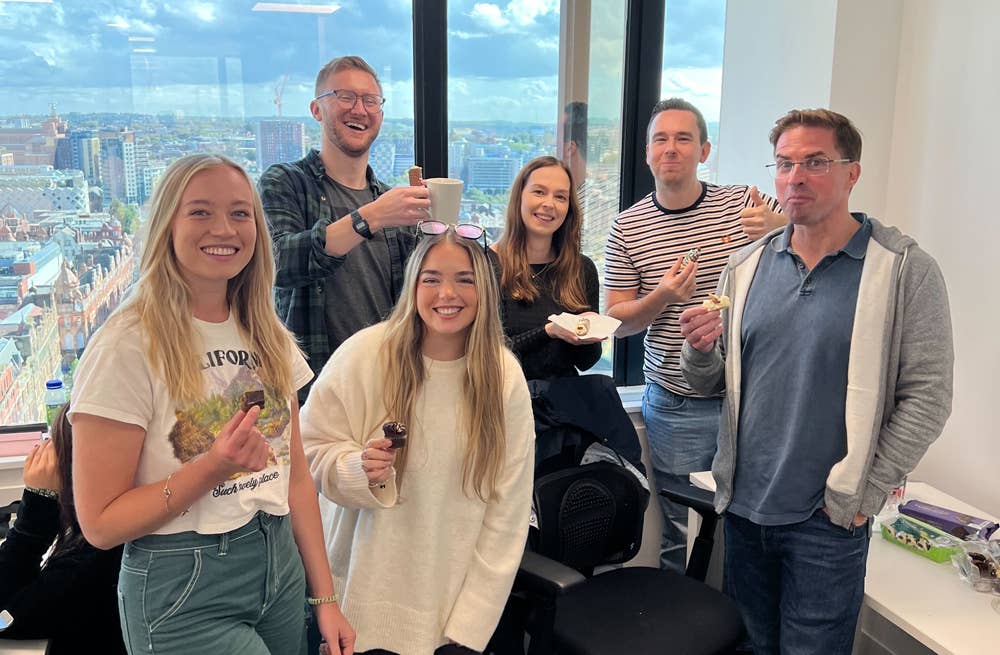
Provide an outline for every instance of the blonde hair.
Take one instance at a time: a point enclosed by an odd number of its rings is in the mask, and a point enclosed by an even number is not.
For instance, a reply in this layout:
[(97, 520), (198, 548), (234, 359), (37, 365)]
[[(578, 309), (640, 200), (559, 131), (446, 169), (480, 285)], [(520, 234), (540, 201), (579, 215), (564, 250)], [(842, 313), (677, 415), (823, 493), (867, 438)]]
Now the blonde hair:
[(183, 194), (194, 175), (211, 168), (225, 166), (239, 172), (251, 191), (256, 236), (253, 255), (247, 265), (228, 282), (227, 301), (243, 338), (261, 363), (256, 371), (263, 383), (283, 397), (289, 397), (294, 391), (289, 357), (294, 339), (277, 317), (271, 296), (275, 273), (271, 243), (260, 198), (248, 175), (238, 164), (222, 155), (195, 154), (178, 159), (165, 171), (151, 199), (149, 216), (145, 226), (145, 243), (141, 259), (139, 280), (128, 298), (115, 313), (115, 320), (137, 321), (144, 331), (146, 354), (153, 368), (161, 373), (172, 399), (181, 406), (197, 401), (205, 393), (200, 356), (200, 341), (192, 322), (192, 292), (183, 275), (172, 243), (172, 226)]
[[(499, 317), (497, 288), (492, 268), (477, 241), (458, 237), (450, 230), (442, 234), (422, 239), (407, 263), (400, 299), (386, 322), (387, 328), (381, 359), (384, 375), (384, 403), (389, 416), (408, 425), (413, 425), (415, 398), (425, 378), (425, 368), (421, 349), (424, 335), (424, 324), (417, 311), (416, 290), (420, 270), (429, 251), (440, 243), (452, 243), (467, 252), (472, 262), (478, 299), (476, 314), (466, 337), (466, 370), (463, 382), (463, 402), (461, 412), (468, 428), (462, 470), (463, 487), (468, 495), (471, 490), (485, 503), (494, 498), (505, 458), (505, 427), (503, 403), (497, 400), (503, 397), (504, 382), (503, 359), (504, 339)], [(396, 458), (397, 483), (401, 486), (408, 446), (400, 451)]]
[(533, 303), (541, 293), (536, 283), (527, 258), (527, 231), (521, 213), (521, 198), (530, 176), (536, 170), (552, 166), (559, 167), (565, 172), (570, 183), (569, 205), (565, 220), (552, 236), (552, 246), (557, 256), (550, 265), (553, 297), (561, 305), (573, 313), (591, 308), (587, 301), (582, 279), (582, 217), (577, 192), (568, 167), (558, 159), (548, 156), (532, 159), (519, 172), (512, 186), (507, 207), (505, 227), (502, 235), (495, 246), (502, 269), (501, 290), (513, 300)]

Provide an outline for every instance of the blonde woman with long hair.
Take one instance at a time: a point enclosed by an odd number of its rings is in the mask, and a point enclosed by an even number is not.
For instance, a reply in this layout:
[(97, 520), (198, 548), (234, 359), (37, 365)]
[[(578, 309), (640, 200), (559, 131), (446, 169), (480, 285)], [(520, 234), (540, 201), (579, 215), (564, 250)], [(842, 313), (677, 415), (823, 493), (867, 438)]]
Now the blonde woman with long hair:
[(119, 580), (119, 609), (125, 642), (130, 653), (299, 653), (304, 636), (306, 588), (321, 632), (336, 653), (353, 653), (353, 632), (338, 606), (324, 547), (317, 501), (300, 440), (296, 392), (312, 375), (294, 340), (277, 318), (270, 298), (275, 266), (259, 197), (245, 172), (231, 160), (215, 155), (190, 155), (167, 169), (153, 197), (138, 282), (128, 299), (93, 337), (77, 369), (70, 416), (74, 434), (73, 480), (78, 520), (88, 541), (103, 549), (126, 543)]
[(599, 310), (599, 281), (596, 265), (581, 252), (582, 216), (576, 190), (572, 184), (569, 167), (557, 159), (546, 156), (531, 160), (519, 172), (511, 188), (503, 235), (492, 247), (498, 255), (502, 272), (500, 291), (505, 330), (514, 353), (520, 361), (527, 380), (574, 376), (591, 367), (601, 358), (601, 339), (578, 335), (548, 320), (549, 315), (567, 312), (589, 317)]
[[(476, 240), (459, 236), (451, 227), (441, 234), (423, 238), (407, 263), (401, 297), (389, 318), (350, 337), (334, 354), (314, 383), (302, 414), (303, 441), (315, 481), (323, 496), (329, 555), (336, 583), (343, 588), (344, 612), (358, 631), (358, 652), (423, 655), (482, 651), (497, 625), (523, 552), (528, 526), (533, 464), (533, 421), (526, 383), (514, 356), (505, 348), (498, 316), (496, 282), (486, 254)], [(402, 423), (407, 431), (406, 443), (399, 449), (384, 434), (385, 423)]]

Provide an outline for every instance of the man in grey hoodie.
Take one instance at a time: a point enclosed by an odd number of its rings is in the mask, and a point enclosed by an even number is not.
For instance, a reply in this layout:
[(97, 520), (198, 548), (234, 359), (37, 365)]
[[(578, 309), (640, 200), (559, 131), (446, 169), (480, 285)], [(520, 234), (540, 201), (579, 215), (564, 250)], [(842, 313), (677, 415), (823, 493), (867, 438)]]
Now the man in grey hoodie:
[(725, 392), (717, 452), (713, 465), (716, 510), (726, 515), (726, 563), (728, 590), (740, 606), (755, 653), (850, 653), (863, 594), (870, 519), (939, 435), (951, 410), (953, 355), (950, 315), (943, 277), (935, 261), (908, 236), (848, 207), (850, 193), (860, 176), (861, 135), (846, 117), (828, 110), (793, 110), (778, 120), (771, 132), (777, 195), (790, 224), (732, 256), (720, 279), (718, 293), (731, 296), (732, 308), (719, 312), (700, 307), (687, 309), (679, 319), (685, 339), (680, 366), (690, 386), (702, 393)]

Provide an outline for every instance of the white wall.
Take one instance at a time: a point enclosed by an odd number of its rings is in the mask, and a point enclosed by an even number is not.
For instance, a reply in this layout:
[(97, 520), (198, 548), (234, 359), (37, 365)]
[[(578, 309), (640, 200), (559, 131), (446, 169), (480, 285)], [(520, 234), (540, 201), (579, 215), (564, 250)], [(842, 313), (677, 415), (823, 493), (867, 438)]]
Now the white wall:
[(768, 193), (774, 194), (773, 180), (763, 167), (774, 158), (767, 135), (776, 118), (791, 108), (827, 106), (829, 102), (834, 48), (836, 3), (827, 1), (777, 0), (730, 0), (727, 4), (721, 104), (718, 141), (719, 183), (755, 184)]
[(1000, 265), (996, 250), (1000, 241), (1000, 222), (991, 192), (1000, 181), (1000, 49), (996, 35), (1000, 29), (1000, 3), (990, 0), (904, 2), (886, 217), (917, 238), (921, 246), (937, 259), (948, 283), (956, 347), (955, 396), (952, 416), (941, 438), (932, 448), (913, 475), (1000, 517), (1000, 382), (1000, 313), (995, 286), (1000, 279)]
[(995, 34), (1000, 30), (1000, 3), (990, 0), (880, 0), (819, 0), (807, 3), (790, 0), (730, 0), (728, 4), (719, 151), (720, 182), (754, 183), (773, 190), (773, 184), (760, 167), (772, 157), (767, 135), (775, 119), (791, 108), (827, 106), (852, 118), (863, 133), (862, 179), (852, 195), (852, 209), (867, 211), (908, 232), (939, 262), (949, 287), (956, 351), (954, 411), (944, 433), (912, 475), (1000, 517), (1000, 399), (993, 387), (1000, 368), (1000, 311), (993, 286), (1000, 280), (1000, 264), (994, 250), (1000, 242), (1000, 223), (986, 194), (1000, 179), (1000, 51)]

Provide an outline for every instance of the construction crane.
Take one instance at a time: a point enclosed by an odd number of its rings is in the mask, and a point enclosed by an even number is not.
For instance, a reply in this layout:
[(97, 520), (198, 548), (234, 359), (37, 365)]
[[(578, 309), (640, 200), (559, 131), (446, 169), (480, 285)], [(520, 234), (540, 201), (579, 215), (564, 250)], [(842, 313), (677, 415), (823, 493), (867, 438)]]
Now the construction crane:
[(279, 82), (275, 87), (274, 92), (274, 99), (273, 101), (277, 108), (277, 116), (279, 120), (282, 118), (282, 98), (286, 83), (289, 75), (286, 72), (281, 78)]

